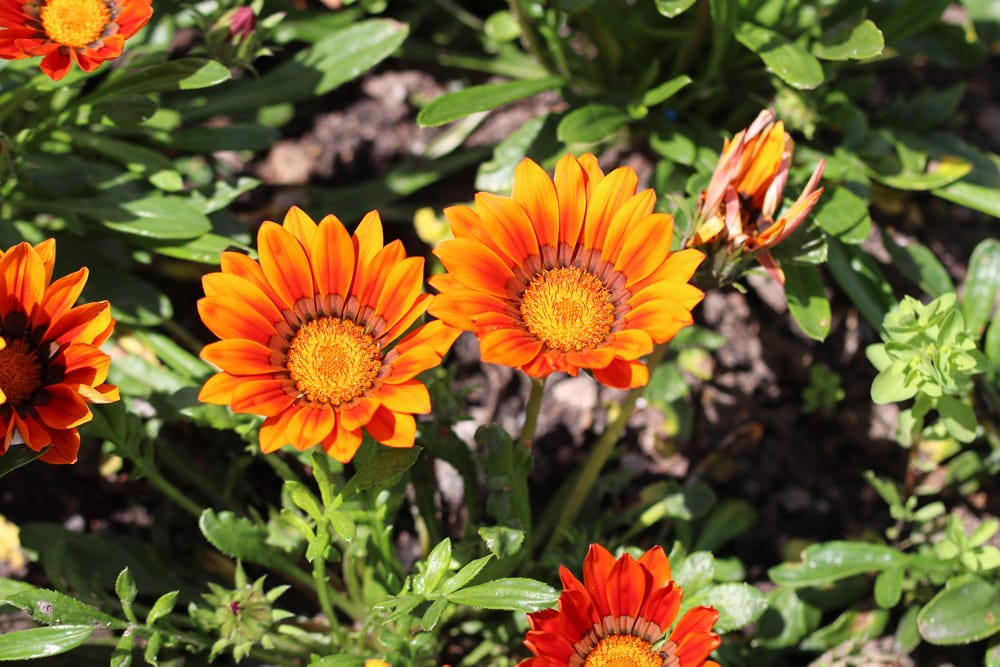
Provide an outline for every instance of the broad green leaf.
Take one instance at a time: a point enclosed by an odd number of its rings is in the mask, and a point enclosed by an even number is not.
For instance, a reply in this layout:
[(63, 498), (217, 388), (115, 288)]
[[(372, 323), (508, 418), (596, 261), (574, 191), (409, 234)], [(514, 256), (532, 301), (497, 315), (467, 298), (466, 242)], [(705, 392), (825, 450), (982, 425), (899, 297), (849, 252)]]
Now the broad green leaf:
[(904, 246), (896, 242), (889, 230), (883, 230), (882, 235), (884, 244), (893, 261), (893, 266), (913, 281), (926, 293), (932, 297), (937, 297), (947, 293), (956, 291), (954, 285), (947, 271), (931, 250), (918, 242), (914, 241)]
[(689, 596), (705, 587), (711, 583), (715, 574), (715, 557), (707, 551), (696, 551), (689, 554), (673, 572), (673, 578), (677, 585)]
[(680, 75), (669, 80), (655, 87), (650, 89), (644, 94), (642, 102), (644, 106), (655, 106), (660, 104), (673, 96), (683, 88), (692, 83), (692, 79), (686, 75)]
[(84, 100), (91, 103), (108, 98), (117, 98), (127, 95), (138, 95), (177, 90), (191, 90), (214, 86), (231, 79), (230, 70), (219, 62), (198, 58), (184, 58), (131, 71), (119, 77), (112, 78), (104, 85)]
[(872, 21), (867, 19), (853, 26), (845, 26), (824, 35), (813, 47), (813, 52), (818, 58), (830, 60), (866, 59), (880, 55), (885, 47), (883, 34)]
[(848, 641), (860, 642), (880, 635), (888, 622), (889, 612), (883, 609), (863, 610), (848, 609), (829, 625), (814, 632), (800, 643), (799, 648), (811, 651), (825, 651)]
[(72, 625), (76, 626), (87, 625), (93, 627), (116, 628), (126, 627), (126, 623), (86, 604), (57, 591), (26, 585), (26, 588), (5, 592), (0, 587), (0, 604), (8, 604), (22, 610), (38, 622), (48, 625)]
[(497, 579), (484, 584), (467, 587), (446, 595), (452, 603), (485, 609), (532, 612), (551, 607), (558, 601), (559, 594), (553, 587), (536, 580), (516, 577)]
[(867, 201), (853, 192), (849, 188), (841, 186), (826, 190), (815, 208), (813, 215), (825, 232), (842, 242), (853, 245), (859, 244), (868, 238), (871, 228), (871, 219), (869, 214)]
[(417, 577), (413, 592), (426, 594), (434, 593), (449, 569), (452, 553), (450, 538), (445, 538), (432, 549), (426, 560), (426, 564), (423, 574)]
[(96, 629), (94, 625), (57, 625), (46, 627), (40, 627), (10, 632), (0, 635), (0, 661), (28, 660), (57, 655), (71, 650), (83, 644)]
[(946, 88), (921, 87), (913, 96), (899, 96), (893, 99), (883, 114), (885, 126), (905, 128), (911, 132), (932, 129), (953, 118), (964, 96), (966, 89), (966, 82), (958, 82)]
[(938, 409), (942, 423), (948, 432), (960, 442), (969, 443), (975, 439), (977, 427), (977, 419), (971, 406), (949, 395), (942, 395), (938, 401)]
[(618, 107), (604, 104), (590, 104), (575, 109), (562, 118), (557, 129), (557, 138), (564, 143), (591, 143), (599, 141), (607, 137), (629, 122), (630, 117), (624, 110)]
[(821, 278), (816, 267), (788, 263), (782, 267), (785, 274), (785, 289), (790, 312), (797, 323), (810, 338), (819, 341), (824, 341), (829, 332), (831, 320), (831, 307)]
[(894, 635), (893, 650), (899, 654), (905, 654), (909, 653), (918, 646), (921, 641), (917, 622), (917, 618), (922, 608), (918, 605), (908, 606), (899, 621)]
[(1000, 583), (972, 578), (944, 588), (925, 605), (918, 616), (917, 622), (921, 637), (928, 642), (939, 645), (964, 644), (989, 637), (1000, 630)]
[(901, 166), (899, 171), (889, 173), (877, 171), (871, 167), (868, 171), (869, 175), (874, 179), (888, 186), (902, 190), (913, 190), (920, 191), (941, 188), (960, 179), (972, 170), (972, 164), (961, 157), (953, 155), (947, 155), (938, 160), (929, 160), (925, 170), (917, 171)]
[(988, 238), (980, 242), (973, 251), (969, 261), (962, 307), (967, 329), (976, 338), (981, 336), (992, 313), (994, 304), (1000, 291), (1000, 239)]
[(874, 588), (874, 598), (877, 605), (884, 609), (890, 609), (898, 604), (901, 597), (904, 568), (900, 567), (892, 567), (884, 570), (876, 577)]
[(0, 457), (0, 478), (1, 478), (19, 468), (30, 463), (35, 460), (43, 454), (45, 450), (37, 451), (32, 450), (26, 446), (12, 446), (4, 456)]
[(258, 79), (237, 82), (214, 91), (208, 100), (192, 104), (184, 113), (191, 119), (199, 119), (218, 114), (238, 113), (280, 103), (297, 101), (322, 95), (357, 77), (391, 55), (404, 41), (408, 33), (408, 26), (391, 19), (373, 19), (359, 22), (329, 35), (294, 56)]
[(692, 6), (696, 0), (656, 0), (656, 6), (658, 11), (663, 15), (669, 18), (674, 18)]
[(267, 535), (266, 527), (254, 523), (229, 511), (216, 512), (212, 509), (205, 509), (199, 520), (199, 528), (206, 539), (218, 550), (229, 557), (268, 566), (287, 560), (287, 555), (281, 550), (266, 543)]
[(705, 520), (693, 548), (697, 550), (704, 550), (713, 552), (721, 546), (750, 528), (755, 524), (758, 518), (757, 513), (748, 502), (738, 499), (731, 499), (719, 502)]
[(129, 325), (144, 326), (156, 326), (172, 316), (173, 310), (170, 300), (161, 290), (150, 283), (134, 276), (118, 270), (103, 270), (99, 268), (91, 273), (84, 293), (94, 300), (106, 299), (110, 302), (112, 314), (118, 322)]
[(523, 543), (526, 535), (524, 530), (503, 526), (485, 526), (478, 529), (478, 534), (485, 544), (492, 555), (499, 559), (509, 558), (517, 554)]
[(768, 604), (765, 595), (753, 586), (743, 583), (725, 583), (706, 587), (689, 597), (685, 596), (684, 606), (688, 608), (700, 605), (710, 605), (718, 610), (719, 618), (713, 627), (714, 632), (724, 633), (742, 628), (758, 620), (767, 608)]
[(847, 246), (835, 239), (828, 239), (829, 264), (828, 268), (836, 281), (870, 324), (881, 331), (883, 317), (896, 302), (888, 281), (873, 258), (861, 249), (851, 246)]
[(808, 633), (816, 628), (821, 618), (822, 611), (804, 602), (793, 588), (781, 586), (772, 590), (767, 597), (768, 607), (760, 619), (754, 642), (765, 648), (778, 649), (794, 646)]
[(161, 153), (149, 148), (88, 131), (71, 130), (70, 135), (75, 146), (102, 154), (114, 161), (122, 164), (130, 171), (141, 175), (161, 190), (173, 192), (183, 190), (184, 186), (183, 180), (171, 160)]
[(904, 566), (909, 560), (906, 555), (888, 546), (858, 542), (834, 541), (809, 546), (803, 553), (803, 563), (785, 563), (769, 569), (769, 576), (775, 583), (793, 586), (822, 586), (836, 580), (859, 574), (884, 570), (888, 568)]
[(993, 318), (984, 336), (982, 348), (990, 363), (993, 368), (1000, 368), (1000, 310)]
[(823, 83), (824, 75), (822, 66), (814, 56), (797, 44), (789, 41), (781, 35), (765, 27), (746, 22), (740, 25), (735, 34), (737, 40), (760, 57), (768, 69), (794, 88), (803, 89), (813, 89)]
[(210, 265), (218, 265), (223, 251), (243, 248), (234, 243), (230, 237), (208, 233), (186, 242), (180, 243), (167, 243), (144, 241), (139, 242), (144, 246), (157, 253), (168, 257)]
[(472, 561), (463, 566), (457, 573), (444, 581), (441, 587), (441, 593), (449, 594), (464, 587), (477, 576), (493, 557), (489, 555)]
[(400, 475), (412, 467), (423, 448), (418, 446), (407, 448), (395, 448), (387, 447), (366, 438), (354, 461), (355, 473), (344, 487), (341, 493), (344, 498), (366, 490), (386, 488), (395, 482)]
[(418, 113), (417, 122), (422, 127), (431, 127), (445, 124), (476, 112), (484, 111), (561, 86), (565, 82), (559, 77), (550, 76), (539, 79), (506, 82), (471, 86), (456, 92), (443, 95), (432, 101)]
[(152, 625), (161, 619), (169, 615), (172, 611), (176, 603), (179, 593), (178, 591), (172, 591), (162, 595), (157, 599), (147, 615), (146, 620), (146, 625)]
[[(907, 383), (904, 370), (901, 363), (892, 364), (887, 368), (881, 371), (873, 380), (870, 392), (873, 401), (877, 404), (885, 404), (901, 402), (913, 398), (917, 391), (917, 386), (913, 383)], [(868, 349), (872, 349), (871, 345)]]
[(212, 230), (211, 222), (183, 198), (151, 194), (143, 198), (116, 200), (112, 195), (91, 199), (65, 199), (57, 203), (59, 208), (100, 221), (105, 227), (120, 233), (149, 239), (170, 240), (191, 239)]

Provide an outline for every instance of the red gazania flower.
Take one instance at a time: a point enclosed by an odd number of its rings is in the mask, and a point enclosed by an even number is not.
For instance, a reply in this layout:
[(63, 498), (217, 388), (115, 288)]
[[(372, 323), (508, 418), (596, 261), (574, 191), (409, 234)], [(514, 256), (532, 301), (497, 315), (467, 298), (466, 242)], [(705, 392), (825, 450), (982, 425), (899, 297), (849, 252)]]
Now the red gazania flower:
[(125, 42), (148, 22), (152, 14), (151, 0), (0, 0), (0, 59), (19, 59), (42, 56), (41, 70), (54, 80), (60, 80), (68, 71), (74, 61), (85, 72), (91, 72), (103, 62), (120, 56)]
[(119, 399), (118, 389), (105, 382), (111, 358), (98, 348), (111, 334), (114, 324), (107, 301), (74, 306), (87, 280), (88, 270), (84, 267), (51, 283), (55, 254), (55, 240), (49, 239), (34, 247), (25, 242), (0, 253), (0, 456), (6, 453), (16, 430), (25, 445), (36, 452), (48, 447), (40, 460), (50, 463), (74, 463), (81, 443), (77, 427), (93, 418), (87, 403), (108, 403)]
[(424, 314), (431, 295), (422, 293), (424, 258), (407, 256), (399, 240), (384, 246), (381, 222), (376, 211), (366, 215), (351, 238), (338, 218), (329, 214), (318, 225), (299, 209), (292, 207), (281, 225), (266, 221), (258, 232), (259, 263), (238, 252), (223, 252), (220, 271), (203, 277), (205, 296), (197, 304), (203, 323), (222, 340), (207, 345), (200, 356), (222, 369), (204, 384), (198, 399), (211, 404), (230, 405), (234, 411), (266, 416), (258, 437), (265, 454), (290, 444), (301, 450), (318, 443), (337, 461), (349, 462), (361, 444), (363, 426), (374, 439), (391, 447), (411, 447), (415, 437), (415, 415), (430, 412), (429, 392), (414, 376), (439, 364), (459, 332), (436, 321), (423, 325), (389, 350), (389, 346)]
[(822, 194), (824, 188), (817, 188), (826, 161), (820, 161), (799, 198), (775, 220), (775, 214), (782, 200), (794, 149), (794, 141), (771, 111), (763, 110), (748, 128), (736, 134), (732, 141), (726, 141), (707, 190), (701, 193), (693, 237), (687, 243), (687, 247), (705, 247), (710, 253), (725, 252), (730, 256), (732, 269), (725, 272), (724, 281), (737, 276), (743, 258), (755, 258), (783, 285), (784, 275), (769, 250), (782, 242), (803, 222)]
[(637, 562), (628, 553), (616, 560), (604, 547), (593, 543), (585, 559), (582, 584), (565, 566), (559, 570), (564, 589), (560, 596), (558, 608), (528, 614), (530, 628), (523, 642), (535, 656), (519, 663), (520, 667), (662, 667), (719, 667), (717, 663), (707, 660), (708, 655), (720, 644), (720, 637), (711, 630), (719, 614), (713, 607), (701, 606), (688, 610), (669, 634), (665, 636), (678, 615), (683, 591), (672, 581), (669, 562), (661, 547), (650, 548)]
[(655, 193), (650, 189), (636, 194), (637, 175), (625, 166), (605, 175), (592, 154), (578, 159), (568, 154), (556, 165), (554, 182), (535, 162), (525, 158), (517, 167), (512, 198), (483, 193), (476, 194), (476, 210), (456, 206), (445, 210), (455, 238), (439, 245), (435, 251), (449, 273), (432, 277), (430, 283), (440, 291), (428, 311), (451, 325), (477, 333), (483, 361), (521, 368), (532, 377), (543, 377), (557, 370), (575, 376), (580, 369), (589, 369), (600, 382), (616, 388), (640, 387), (648, 382), (648, 369), (639, 359), (693, 321), (690, 311), (703, 297), (704, 293), (687, 283), (704, 256), (698, 250), (669, 251), (674, 224), (671, 215), (653, 212)]

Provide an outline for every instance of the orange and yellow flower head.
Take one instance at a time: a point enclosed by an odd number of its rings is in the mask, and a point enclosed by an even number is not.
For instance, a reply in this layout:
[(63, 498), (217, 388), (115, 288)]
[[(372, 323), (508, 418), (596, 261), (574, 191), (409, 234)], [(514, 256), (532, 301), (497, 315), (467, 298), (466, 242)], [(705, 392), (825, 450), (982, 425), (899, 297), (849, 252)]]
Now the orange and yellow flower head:
[(319, 444), (337, 461), (349, 462), (361, 444), (363, 427), (377, 441), (392, 447), (412, 447), (415, 437), (415, 415), (430, 412), (429, 391), (414, 377), (438, 364), (460, 332), (436, 320), (421, 326), (392, 346), (425, 312), (430, 296), (422, 292), (424, 259), (407, 256), (399, 240), (383, 246), (383, 230), (377, 211), (367, 214), (351, 237), (336, 216), (328, 215), (317, 224), (298, 208), (292, 207), (281, 224), (265, 221), (257, 236), (259, 263), (238, 252), (223, 252), (220, 271), (202, 277), (206, 296), (197, 302), (203, 323), (221, 340), (207, 345), (200, 356), (222, 369), (204, 384), (198, 399), (211, 404), (230, 405), (234, 411), (265, 416), (259, 432), (260, 447), (266, 454), (289, 444), (301, 450)]
[(785, 276), (769, 252), (800, 226), (821, 196), (823, 188), (817, 187), (826, 163), (820, 160), (801, 195), (782, 215), (774, 217), (781, 203), (794, 150), (794, 141), (771, 111), (763, 110), (748, 128), (737, 133), (731, 141), (726, 141), (707, 190), (701, 193), (694, 233), (685, 246), (705, 248), (713, 257), (709, 264), (714, 268), (726, 267), (720, 273), (721, 283), (738, 278), (747, 265), (743, 260), (756, 258), (783, 285)]
[(59, 80), (68, 72), (74, 62), (84, 71), (91, 72), (106, 60), (115, 59), (122, 54), (125, 41), (135, 35), (149, 20), (153, 12), (151, 0), (0, 0), (0, 58), (14, 60), (42, 56), (41, 70), (54, 80)]
[(111, 358), (98, 348), (112, 333), (114, 325), (108, 302), (103, 301), (74, 306), (89, 276), (86, 267), (52, 282), (56, 241), (49, 239), (35, 246), (21, 243), (0, 253), (0, 456), (6, 453), (16, 433), (29, 449), (44, 452), (40, 458), (47, 463), (74, 463), (77, 458), (80, 441), (77, 427), (93, 418), (88, 404), (113, 402), (119, 399), (118, 388), (105, 383)]
[(612, 667), (622, 665), (637, 667), (718, 667), (717, 663), (706, 659), (720, 643), (720, 637), (711, 630), (719, 614), (713, 607), (702, 606), (689, 609), (674, 626), (682, 599), (682, 591), (672, 580), (668, 559), (660, 547), (651, 548), (636, 561), (627, 553), (616, 560), (603, 546), (592, 544), (584, 562), (582, 584), (565, 566), (559, 570), (563, 585), (558, 608), (528, 614), (530, 628), (523, 642), (535, 656), (521, 662), (519, 667)]
[(605, 175), (591, 153), (578, 158), (568, 154), (557, 163), (553, 180), (530, 158), (517, 165), (511, 198), (479, 192), (475, 199), (475, 210), (460, 205), (445, 210), (455, 238), (442, 243), (434, 251), (448, 272), (431, 278), (431, 284), (439, 291), (428, 311), (447, 323), (478, 335), (482, 360), (521, 369), (533, 377), (544, 377), (557, 370), (576, 376), (581, 369), (590, 370), (598, 381), (616, 388), (638, 387), (648, 383), (648, 369), (639, 359), (692, 322), (691, 309), (705, 296), (688, 282), (704, 255), (696, 249), (670, 253), (673, 224), (671, 215), (653, 212), (655, 194), (651, 189), (637, 193), (637, 176), (631, 168), (621, 167)]

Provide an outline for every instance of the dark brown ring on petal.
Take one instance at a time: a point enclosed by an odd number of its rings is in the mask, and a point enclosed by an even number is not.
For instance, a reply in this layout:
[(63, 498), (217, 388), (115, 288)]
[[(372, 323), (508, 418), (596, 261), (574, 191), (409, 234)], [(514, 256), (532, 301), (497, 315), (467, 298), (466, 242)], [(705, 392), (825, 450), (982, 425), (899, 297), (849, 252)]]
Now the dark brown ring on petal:
[[(587, 633), (572, 646), (574, 653), (569, 658), (567, 667), (583, 667), (588, 656), (602, 640), (614, 635), (626, 635), (636, 637), (653, 645), (662, 637), (663, 631), (657, 623), (643, 618), (626, 615), (619, 616), (607, 615), (593, 625)], [(679, 658), (676, 654), (677, 644), (669, 639), (657, 652), (662, 656), (662, 667), (680, 667)]]

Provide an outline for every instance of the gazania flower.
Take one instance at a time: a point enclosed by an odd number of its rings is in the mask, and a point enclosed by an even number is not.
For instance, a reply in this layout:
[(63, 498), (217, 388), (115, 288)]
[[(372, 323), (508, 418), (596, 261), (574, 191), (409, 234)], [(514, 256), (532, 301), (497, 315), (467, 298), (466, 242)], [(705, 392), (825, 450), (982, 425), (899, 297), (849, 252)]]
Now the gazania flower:
[(414, 379), (417, 374), (437, 365), (459, 333), (438, 321), (423, 325), (389, 350), (389, 346), (424, 314), (430, 295), (422, 294), (424, 258), (407, 258), (399, 240), (384, 246), (381, 222), (376, 211), (366, 215), (351, 238), (338, 218), (329, 214), (318, 225), (299, 209), (292, 207), (281, 225), (266, 221), (258, 232), (259, 263), (237, 252), (223, 252), (220, 271), (203, 277), (206, 296), (197, 303), (204, 324), (222, 340), (205, 346), (200, 357), (222, 368), (204, 384), (198, 399), (208, 403), (232, 406), (233, 411), (266, 416), (258, 437), (265, 454), (290, 444), (301, 450), (319, 443), (336, 460), (347, 463), (360, 447), (363, 426), (374, 439), (391, 447), (411, 447), (415, 436), (415, 415), (431, 411), (427, 387)]
[(687, 283), (704, 255), (694, 249), (670, 253), (673, 219), (667, 214), (652, 213), (656, 194), (650, 189), (636, 194), (637, 175), (625, 166), (605, 175), (592, 154), (578, 158), (567, 154), (556, 166), (554, 182), (535, 162), (525, 158), (517, 167), (512, 199), (479, 192), (476, 197), (476, 211), (464, 206), (444, 210), (456, 239), (443, 242), (435, 251), (449, 273), (432, 277), (431, 284), (440, 291), (428, 311), (448, 324), (477, 333), (483, 361), (521, 368), (532, 377), (543, 377), (557, 370), (575, 376), (580, 369), (590, 369), (601, 383), (620, 388), (643, 386), (648, 380), (648, 368), (638, 360), (692, 321), (690, 310), (703, 298), (703, 293)]
[(108, 403), (119, 399), (118, 389), (105, 382), (111, 358), (98, 348), (111, 334), (114, 324), (107, 301), (90, 303), (74, 307), (88, 276), (86, 267), (51, 283), (55, 254), (55, 240), (49, 239), (34, 247), (25, 242), (0, 253), (0, 455), (6, 453), (16, 430), (25, 445), (36, 452), (49, 447), (40, 459), (49, 463), (72, 463), (76, 461), (80, 442), (77, 427), (93, 418), (87, 403)]
[(560, 596), (558, 608), (528, 614), (530, 628), (523, 643), (536, 655), (520, 663), (520, 667), (683, 667), (720, 666), (705, 659), (720, 643), (720, 637), (711, 630), (719, 614), (713, 607), (701, 606), (688, 610), (669, 634), (665, 636), (677, 617), (683, 592), (671, 579), (671, 570), (666, 556), (660, 547), (651, 548), (637, 562), (628, 553), (616, 560), (604, 547), (593, 543), (585, 559), (582, 584), (565, 566), (559, 570), (564, 589)]
[(746, 259), (756, 258), (783, 285), (784, 275), (769, 251), (790, 235), (804, 220), (821, 196), (824, 188), (817, 188), (826, 161), (820, 161), (800, 197), (776, 220), (775, 213), (782, 200), (795, 143), (771, 111), (763, 109), (750, 126), (725, 143), (708, 188), (701, 193), (694, 233), (686, 246), (706, 248), (713, 257), (715, 273), (722, 283), (739, 277), (746, 266)]
[(41, 70), (54, 80), (60, 80), (68, 71), (74, 61), (85, 72), (91, 72), (103, 62), (120, 56), (125, 42), (148, 22), (152, 14), (151, 0), (0, 0), (0, 58), (17, 59), (42, 56)]

